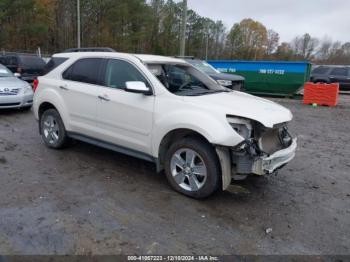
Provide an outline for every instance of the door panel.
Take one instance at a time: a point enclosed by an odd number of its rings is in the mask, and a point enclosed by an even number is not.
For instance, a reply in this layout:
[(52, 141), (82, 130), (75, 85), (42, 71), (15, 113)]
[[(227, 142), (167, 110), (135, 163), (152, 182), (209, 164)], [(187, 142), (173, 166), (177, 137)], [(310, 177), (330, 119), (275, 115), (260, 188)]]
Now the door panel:
[(130, 93), (120, 90), (109, 88), (104, 88), (100, 90), (101, 96), (105, 98), (98, 101), (97, 121), (101, 136), (100, 139), (104, 141), (145, 153), (150, 153), (151, 135), (153, 118), (154, 96), (147, 96), (140, 94)]
[(153, 124), (154, 96), (148, 96), (141, 94), (131, 93), (125, 91), (125, 83), (129, 81), (142, 81), (149, 85), (146, 79), (135, 66), (123, 60), (112, 59), (107, 62), (105, 77), (105, 87), (98, 90), (99, 98), (97, 109), (97, 121), (101, 140), (144, 153), (151, 154), (151, 135)]
[(85, 135), (95, 137), (97, 134), (97, 127), (96, 120), (98, 96), (97, 95), (101, 77), (101, 72), (104, 60), (100, 58), (84, 58), (77, 61), (64, 72), (62, 76), (66, 80), (62, 80), (58, 85), (58, 89), (66, 104), (66, 106), (69, 116), (70, 125), (72, 130), (68, 130)]
[(59, 92), (61, 95), (66, 105), (67, 111), (69, 115), (69, 119), (70, 125), (72, 130), (68, 130), (89, 136), (93, 136), (96, 135), (96, 119), (97, 105), (98, 99), (96, 94), (98, 89), (96, 85), (94, 85), (83, 83), (71, 81), (60, 81), (58, 85)]

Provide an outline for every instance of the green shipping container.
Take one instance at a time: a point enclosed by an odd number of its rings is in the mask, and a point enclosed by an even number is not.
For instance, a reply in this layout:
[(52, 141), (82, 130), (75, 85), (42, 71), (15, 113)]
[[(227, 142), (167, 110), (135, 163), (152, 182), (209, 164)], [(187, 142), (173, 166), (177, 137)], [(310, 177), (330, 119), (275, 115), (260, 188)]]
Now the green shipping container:
[(229, 73), (243, 76), (246, 80), (245, 84), (245, 88), (248, 93), (259, 94), (264, 94), (286, 96), (291, 96), (297, 93), (303, 86), (305, 82), (309, 81), (311, 70), (311, 63), (307, 62), (295, 62), (273, 61), (235, 61), (237, 60), (227, 61), (213, 60), (207, 62), (210, 64), (222, 73)]

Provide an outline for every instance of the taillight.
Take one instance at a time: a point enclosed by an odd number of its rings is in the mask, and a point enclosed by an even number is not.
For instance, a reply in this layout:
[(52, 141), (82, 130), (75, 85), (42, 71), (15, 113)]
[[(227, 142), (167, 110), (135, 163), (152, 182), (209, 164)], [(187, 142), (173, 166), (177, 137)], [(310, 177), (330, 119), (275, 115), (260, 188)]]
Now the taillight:
[(38, 79), (34, 79), (33, 84), (33, 91), (35, 92), (38, 86), (39, 82), (39, 80)]

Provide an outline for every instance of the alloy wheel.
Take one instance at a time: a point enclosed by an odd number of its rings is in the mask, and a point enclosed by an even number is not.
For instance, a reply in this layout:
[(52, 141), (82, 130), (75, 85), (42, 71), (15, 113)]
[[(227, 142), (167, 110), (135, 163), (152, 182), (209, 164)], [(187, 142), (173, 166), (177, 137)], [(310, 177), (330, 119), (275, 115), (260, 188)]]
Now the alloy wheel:
[(187, 148), (183, 148), (176, 151), (173, 155), (170, 162), (171, 173), (175, 182), (183, 189), (187, 191), (191, 191), (191, 192), (200, 190), (204, 185), (207, 179), (207, 169), (205, 163), (202, 158), (198, 153), (191, 149)]
[(43, 133), (45, 137), (45, 138), (49, 144), (53, 144), (57, 142), (59, 139), (59, 126), (56, 119), (51, 115), (50, 115), (46, 117), (43, 122)]

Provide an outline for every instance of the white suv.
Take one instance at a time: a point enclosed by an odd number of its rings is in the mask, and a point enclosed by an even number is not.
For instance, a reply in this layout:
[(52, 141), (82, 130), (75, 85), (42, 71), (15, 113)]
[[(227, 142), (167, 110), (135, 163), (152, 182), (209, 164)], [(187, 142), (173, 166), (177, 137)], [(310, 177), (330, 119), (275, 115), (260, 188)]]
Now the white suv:
[(48, 147), (56, 149), (64, 147), (70, 138), (80, 140), (156, 163), (158, 172), (164, 170), (169, 182), (174, 189), (188, 196), (196, 198), (204, 198), (219, 190), (226, 190), (233, 179), (243, 179), (252, 174), (259, 175), (271, 174), (292, 160), (295, 155), (297, 144), (288, 132), (287, 125), (292, 119), (292, 114), (288, 109), (269, 101), (225, 88), (183, 60), (159, 56), (116, 53), (99, 53), (67, 53), (54, 55), (58, 58), (66, 58), (64, 62), (48, 74), (39, 78), (35, 86), (34, 105), (34, 113), (39, 123), (41, 136)]

